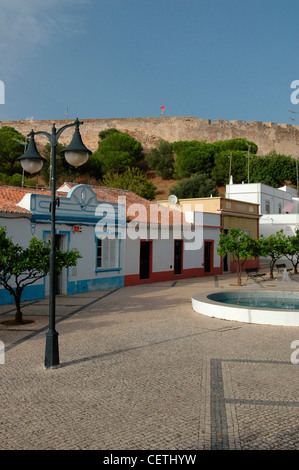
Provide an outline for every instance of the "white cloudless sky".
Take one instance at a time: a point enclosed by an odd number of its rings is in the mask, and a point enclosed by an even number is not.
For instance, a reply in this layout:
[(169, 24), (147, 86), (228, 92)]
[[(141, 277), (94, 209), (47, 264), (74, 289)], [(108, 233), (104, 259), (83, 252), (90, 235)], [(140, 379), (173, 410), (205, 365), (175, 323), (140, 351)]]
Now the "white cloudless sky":
[(291, 82), (299, 79), (299, 4), (298, 0), (62, 0), (0, 0), (0, 80), (5, 84), (5, 103), (0, 105), (0, 120), (22, 120), (31, 117), (37, 119), (109, 118), (161, 116), (161, 107), (165, 105), (165, 116), (195, 116), (201, 119), (253, 120), (299, 124), (299, 105), (291, 102)]

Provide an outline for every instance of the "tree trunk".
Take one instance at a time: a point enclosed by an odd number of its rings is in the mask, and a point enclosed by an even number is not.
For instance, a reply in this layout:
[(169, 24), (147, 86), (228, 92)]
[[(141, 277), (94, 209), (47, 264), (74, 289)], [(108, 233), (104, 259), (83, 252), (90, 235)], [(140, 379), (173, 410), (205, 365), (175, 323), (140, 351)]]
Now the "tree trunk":
[(238, 286), (241, 286), (242, 284), (241, 280), (242, 272), (242, 266), (240, 260), (238, 260), (237, 271)]
[(273, 279), (273, 273), (274, 267), (276, 260), (275, 261), (271, 261), (270, 264), (270, 279)]
[(15, 316), (15, 320), (16, 324), (22, 324), (23, 320), (23, 315), (21, 309), (21, 293), (15, 293), (14, 295), (16, 310)]

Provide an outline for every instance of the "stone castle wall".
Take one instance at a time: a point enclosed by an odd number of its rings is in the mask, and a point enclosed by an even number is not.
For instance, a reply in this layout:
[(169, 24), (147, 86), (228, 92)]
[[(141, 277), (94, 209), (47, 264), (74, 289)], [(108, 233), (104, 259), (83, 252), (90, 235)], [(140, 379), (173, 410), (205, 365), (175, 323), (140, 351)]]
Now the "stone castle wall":
[[(145, 151), (154, 146), (160, 138), (171, 142), (183, 140), (204, 140), (208, 142), (237, 138), (245, 138), (258, 144), (258, 155), (265, 155), (274, 150), (278, 153), (289, 155), (298, 156), (299, 150), (299, 126), (288, 124), (281, 124), (269, 122), (251, 121), (234, 121), (199, 119), (195, 117), (165, 117), (133, 118), (81, 119), (84, 123), (80, 128), (81, 135), (86, 146), (93, 151), (97, 149), (98, 143), (98, 133), (104, 129), (115, 128), (132, 136), (142, 143)], [(50, 132), (54, 122), (57, 129), (66, 124), (72, 123), (73, 120), (38, 120), (31, 123), (27, 121), (0, 121), (0, 126), (11, 126), (26, 136), (32, 130)], [(59, 142), (69, 144), (74, 128), (70, 128), (61, 134)], [(45, 136), (37, 136), (36, 141), (41, 146), (48, 142)]]

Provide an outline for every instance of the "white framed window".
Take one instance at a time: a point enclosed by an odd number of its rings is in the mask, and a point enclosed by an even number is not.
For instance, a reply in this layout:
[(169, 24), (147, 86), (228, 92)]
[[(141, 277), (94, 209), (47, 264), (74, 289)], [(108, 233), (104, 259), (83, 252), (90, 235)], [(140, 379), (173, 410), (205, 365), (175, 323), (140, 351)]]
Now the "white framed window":
[(270, 214), (270, 202), (271, 201), (267, 200), (265, 202), (265, 212), (266, 214)]
[(97, 238), (96, 257), (96, 269), (103, 270), (118, 269), (118, 265), (119, 243), (117, 235), (115, 238)]

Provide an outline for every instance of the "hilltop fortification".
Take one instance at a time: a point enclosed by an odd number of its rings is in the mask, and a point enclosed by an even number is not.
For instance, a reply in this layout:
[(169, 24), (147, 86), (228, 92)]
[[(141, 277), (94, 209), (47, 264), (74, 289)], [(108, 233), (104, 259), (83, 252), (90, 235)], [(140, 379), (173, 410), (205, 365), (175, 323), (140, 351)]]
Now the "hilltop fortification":
[[(278, 153), (289, 155), (298, 156), (299, 148), (299, 126), (288, 124), (282, 124), (270, 122), (232, 120), (234, 121), (201, 119), (194, 117), (165, 117), (131, 118), (83, 119), (84, 125), (80, 129), (84, 143), (93, 151), (97, 149), (98, 143), (98, 132), (110, 128), (115, 128), (132, 136), (142, 143), (145, 151), (154, 146), (160, 138), (171, 142), (183, 140), (204, 140), (208, 142), (237, 138), (246, 138), (258, 144), (258, 155), (265, 155), (274, 150)], [(66, 124), (73, 122), (73, 120), (38, 120), (31, 123), (24, 121), (0, 121), (0, 126), (11, 126), (26, 136), (32, 128), (36, 131), (45, 131), (50, 132), (54, 121), (57, 129)], [(60, 138), (60, 143), (69, 143), (74, 130), (70, 128), (63, 133)], [(41, 145), (47, 144), (47, 138), (38, 135), (37, 142)]]

